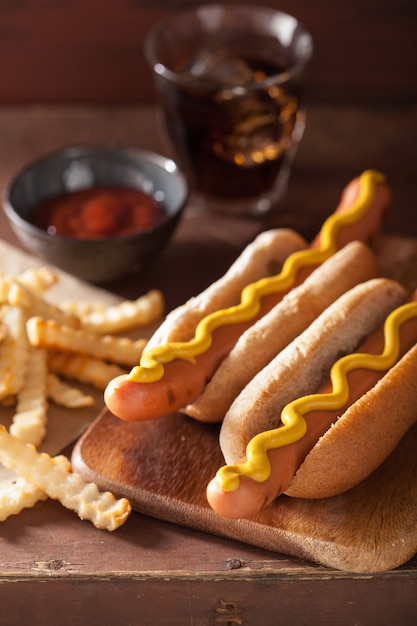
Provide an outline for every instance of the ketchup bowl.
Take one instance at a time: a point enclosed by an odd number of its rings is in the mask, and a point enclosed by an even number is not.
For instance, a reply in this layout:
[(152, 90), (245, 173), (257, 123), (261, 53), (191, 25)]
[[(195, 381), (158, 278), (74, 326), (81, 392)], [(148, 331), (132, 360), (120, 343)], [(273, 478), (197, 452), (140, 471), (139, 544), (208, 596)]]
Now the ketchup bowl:
[(5, 188), (3, 208), (13, 230), (24, 246), (43, 260), (72, 274), (94, 283), (107, 283), (142, 271), (168, 243), (181, 218), (188, 198), (189, 190), (185, 177), (173, 160), (149, 151), (112, 145), (85, 145), (65, 148), (40, 158), (23, 167)]

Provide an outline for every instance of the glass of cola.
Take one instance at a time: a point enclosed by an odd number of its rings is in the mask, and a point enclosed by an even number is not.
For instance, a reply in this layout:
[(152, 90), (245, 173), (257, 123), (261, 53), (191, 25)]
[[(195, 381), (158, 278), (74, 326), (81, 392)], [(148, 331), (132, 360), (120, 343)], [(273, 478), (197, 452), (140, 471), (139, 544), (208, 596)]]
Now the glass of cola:
[(303, 73), (313, 51), (312, 35), (292, 16), (266, 7), (222, 5), (212, 4), (175, 14), (161, 21), (148, 33), (145, 43), (145, 55), (154, 73), (156, 89), (160, 100), (166, 135), (190, 182), (194, 206), (238, 216), (262, 216), (275, 209), (286, 191), (292, 162), (305, 128), (305, 112), (302, 101)]

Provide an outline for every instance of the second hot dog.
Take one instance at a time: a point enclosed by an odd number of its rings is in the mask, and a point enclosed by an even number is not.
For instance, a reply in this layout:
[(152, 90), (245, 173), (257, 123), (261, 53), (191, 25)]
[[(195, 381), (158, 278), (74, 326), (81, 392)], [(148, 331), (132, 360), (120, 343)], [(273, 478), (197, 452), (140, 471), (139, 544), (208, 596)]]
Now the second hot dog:
[[(382, 463), (417, 419), (417, 396), (414, 391), (417, 378), (417, 291), (408, 303), (401, 305), (389, 315), (386, 322), (366, 339), (355, 354), (341, 359), (332, 369), (332, 379), (323, 384), (318, 393), (306, 398), (301, 397), (283, 408), (282, 417), (291, 410), (302, 411), (307, 428), (305, 434), (291, 444), (268, 448), (268, 462), (262, 466), (270, 468), (270, 475), (262, 479), (246, 469), (250, 464), (245, 456), (235, 465), (224, 468), (208, 487), (207, 496), (212, 507), (220, 514), (231, 518), (250, 517), (282, 493), (295, 497), (310, 498), (322, 498), (336, 495), (353, 487), (365, 478)], [(229, 490), (221, 475), (222, 471), (239, 481), (238, 487)], [(256, 448), (256, 436), (248, 447), (249, 459)], [(345, 375), (338, 379), (339, 372)], [(343, 395), (342, 402), (337, 395)]]

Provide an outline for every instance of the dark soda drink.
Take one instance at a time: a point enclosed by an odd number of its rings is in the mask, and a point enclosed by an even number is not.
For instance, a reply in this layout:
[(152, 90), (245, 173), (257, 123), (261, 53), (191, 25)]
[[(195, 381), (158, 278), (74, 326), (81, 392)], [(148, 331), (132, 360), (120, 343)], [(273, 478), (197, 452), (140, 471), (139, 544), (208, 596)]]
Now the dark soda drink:
[[(164, 82), (160, 87), (166, 126), (170, 138), (181, 161), (198, 193), (210, 198), (230, 200), (252, 198), (269, 191), (275, 184), (280, 170), (291, 148), (297, 116), (299, 95), (295, 85), (285, 84), (285, 87), (267, 78), (282, 74), (285, 69), (268, 61), (251, 58), (230, 58), (218, 52), (208, 65), (200, 56), (175, 68), (176, 73), (185, 78), (179, 83)], [(203, 87), (197, 82), (187, 84), (187, 76), (206, 79)], [(205, 50), (204, 59), (211, 58)]]
[(176, 13), (159, 22), (148, 34), (144, 48), (146, 57), (154, 72), (155, 84), (160, 96), (164, 127), (174, 153), (188, 177), (192, 191), (190, 204), (197, 209), (207, 209), (237, 216), (261, 216), (275, 208), (285, 193), (293, 159), (304, 129), (304, 111), (300, 103), (300, 91), (305, 67), (312, 55), (312, 37), (298, 21), (289, 14), (266, 7), (208, 4)]

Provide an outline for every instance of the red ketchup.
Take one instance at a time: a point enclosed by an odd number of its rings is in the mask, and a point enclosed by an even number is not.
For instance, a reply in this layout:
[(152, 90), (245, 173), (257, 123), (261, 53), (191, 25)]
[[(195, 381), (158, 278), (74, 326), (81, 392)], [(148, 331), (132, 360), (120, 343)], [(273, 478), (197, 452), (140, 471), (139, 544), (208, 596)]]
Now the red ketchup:
[(35, 208), (31, 221), (36, 226), (51, 234), (86, 239), (96, 239), (125, 236), (151, 228), (166, 218), (165, 208), (153, 198), (140, 190), (118, 186), (101, 186), (66, 193), (46, 199)]

